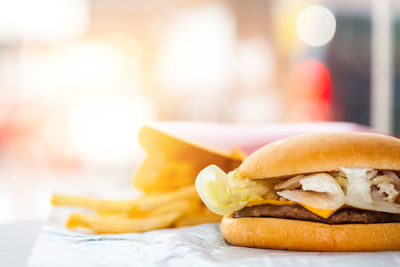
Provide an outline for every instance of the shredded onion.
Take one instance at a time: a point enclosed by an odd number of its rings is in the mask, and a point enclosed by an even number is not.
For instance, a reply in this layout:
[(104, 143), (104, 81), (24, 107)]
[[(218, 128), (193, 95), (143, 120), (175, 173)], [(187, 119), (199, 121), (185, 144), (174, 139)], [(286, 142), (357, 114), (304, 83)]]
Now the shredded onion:
[(277, 193), (277, 194), (290, 200), (305, 204), (311, 206), (315, 208), (329, 210), (335, 210), (341, 207), (345, 202), (345, 196), (341, 187), (332, 176), (326, 173), (318, 173), (307, 176), (299, 181), (300, 182), (304, 191), (298, 190), (285, 190)]
[[(350, 206), (362, 209), (379, 211), (393, 213), (400, 213), (400, 205), (386, 201), (378, 200), (374, 200), (371, 195), (371, 187), (372, 179), (376, 176), (377, 172), (372, 169), (366, 168), (340, 168), (346, 175), (348, 181), (347, 188), (346, 200), (346, 204)], [(378, 190), (379, 193), (379, 187)]]
[(280, 183), (273, 188), (278, 191), (281, 190), (288, 190), (295, 189), (301, 187), (300, 180), (304, 178), (306, 176), (304, 175), (298, 175)]

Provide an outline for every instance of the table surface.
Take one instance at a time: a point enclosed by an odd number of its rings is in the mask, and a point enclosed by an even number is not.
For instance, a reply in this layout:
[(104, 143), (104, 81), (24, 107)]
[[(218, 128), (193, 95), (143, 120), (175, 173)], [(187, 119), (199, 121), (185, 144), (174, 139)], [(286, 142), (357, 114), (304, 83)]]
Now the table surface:
[(58, 189), (79, 189), (79, 191), (73, 191), (74, 194), (98, 197), (106, 197), (113, 199), (119, 197), (125, 199), (134, 197), (136, 192), (132, 187), (125, 185), (130, 185), (131, 170), (126, 170), (92, 171), (58, 172), (51, 170), (29, 171), (17, 169), (0, 168), (0, 266), (15, 267), (25, 266), (30, 254), (33, 245), (39, 233), (42, 226), (47, 220), (51, 210), (50, 198), (53, 192), (65, 192)]
[(42, 226), (42, 222), (18, 222), (16, 223), (0, 224), (0, 266), (11, 266), (15, 267), (26, 266), (27, 261), (29, 257), (31, 250), (37, 237), (38, 236)]

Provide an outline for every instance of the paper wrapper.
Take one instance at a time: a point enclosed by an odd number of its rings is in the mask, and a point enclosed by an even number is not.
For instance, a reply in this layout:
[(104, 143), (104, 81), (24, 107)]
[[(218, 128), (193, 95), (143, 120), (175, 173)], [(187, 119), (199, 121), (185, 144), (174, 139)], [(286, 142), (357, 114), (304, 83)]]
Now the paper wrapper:
[(93, 235), (81, 234), (58, 227), (46, 226), (44, 227), (34, 248), (28, 267), (67, 267), (80, 266), (84, 267), (111, 266), (115, 267), (124, 266), (192, 266), (271, 266), (275, 267), (298, 266), (390, 266), (398, 266), (400, 262), (400, 252), (346, 253), (296, 252), (238, 247), (232, 246), (225, 242), (219, 232), (219, 224), (205, 224), (199, 226), (174, 229), (165, 229), (139, 234)]
[(368, 132), (372, 132), (371, 128), (354, 123), (342, 122), (292, 123), (262, 124), (240, 124), (216, 123), (181, 122), (158, 122), (151, 126), (155, 128), (184, 140), (190, 140), (190, 142), (205, 145), (209, 147), (221, 149), (229, 152), (233, 148), (237, 147), (244, 151), (247, 155), (250, 154), (262, 146), (278, 139), (290, 136), (310, 133), (327, 132), (341, 132), (345, 131)]

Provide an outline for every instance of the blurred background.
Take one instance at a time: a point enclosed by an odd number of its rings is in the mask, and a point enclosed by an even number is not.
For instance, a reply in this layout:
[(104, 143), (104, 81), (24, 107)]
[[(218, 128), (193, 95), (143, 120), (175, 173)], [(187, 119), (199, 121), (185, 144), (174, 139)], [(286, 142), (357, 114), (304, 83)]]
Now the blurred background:
[(346, 121), (371, 126), (379, 131), (400, 135), (400, 49), (400, 1), (339, 0), (319, 1), (299, 0), (295, 1), (263, 0), (169, 0), (114, 0), (20, 0), (10, 1), (0, 0), (0, 211), (0, 222), (45, 218), (50, 192), (54, 181), (79, 182), (83, 174), (94, 182), (102, 176), (127, 184), (138, 157), (137, 130), (145, 123), (156, 121), (205, 121), (235, 123), (261, 123), (331, 121)]

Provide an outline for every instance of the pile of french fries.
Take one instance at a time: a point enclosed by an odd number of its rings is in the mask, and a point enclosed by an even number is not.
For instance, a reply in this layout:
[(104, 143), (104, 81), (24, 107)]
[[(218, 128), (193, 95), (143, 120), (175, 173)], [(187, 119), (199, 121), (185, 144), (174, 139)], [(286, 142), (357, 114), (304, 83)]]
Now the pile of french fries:
[(209, 211), (199, 198), (194, 185), (195, 179), (200, 170), (210, 164), (216, 164), (225, 171), (232, 170), (239, 166), (246, 154), (238, 148), (234, 149), (231, 153), (213, 148), (203, 146), (178, 138), (151, 126), (145, 126), (140, 129), (138, 139), (147, 154), (145, 159), (134, 174), (133, 181), (136, 188), (145, 193), (141, 198), (125, 201), (115, 201), (63, 195), (53, 195), (52, 204), (56, 206), (73, 206), (82, 207), (95, 211), (95, 215), (72, 213), (66, 223), (67, 228), (84, 228), (89, 229), (96, 233), (114, 233), (143, 232), (163, 228), (188, 226), (206, 223), (220, 222), (221, 217)]
[(95, 215), (76, 213), (72, 213), (69, 217), (66, 224), (67, 228), (86, 228), (91, 230), (95, 233), (118, 233), (141, 232), (171, 227), (180, 227), (220, 221), (221, 216), (215, 214), (208, 210), (201, 201), (193, 184), (176, 190), (163, 193), (154, 193), (146, 194), (138, 199), (123, 201), (117, 201), (97, 199), (85, 197), (58, 195), (53, 195), (52, 200), (52, 204), (56, 206), (72, 206), (81, 207), (95, 211)]

